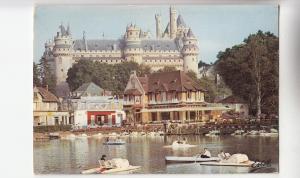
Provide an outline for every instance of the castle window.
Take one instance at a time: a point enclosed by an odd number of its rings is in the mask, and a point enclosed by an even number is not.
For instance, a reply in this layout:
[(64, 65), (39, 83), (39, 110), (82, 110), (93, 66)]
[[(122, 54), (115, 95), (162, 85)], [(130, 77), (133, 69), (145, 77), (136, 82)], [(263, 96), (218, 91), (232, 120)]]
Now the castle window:
[(101, 59), (100, 62), (103, 62)]
[(106, 60), (105, 62), (107, 63), (109, 61)]
[(63, 72), (63, 69), (61, 69), (61, 72)]

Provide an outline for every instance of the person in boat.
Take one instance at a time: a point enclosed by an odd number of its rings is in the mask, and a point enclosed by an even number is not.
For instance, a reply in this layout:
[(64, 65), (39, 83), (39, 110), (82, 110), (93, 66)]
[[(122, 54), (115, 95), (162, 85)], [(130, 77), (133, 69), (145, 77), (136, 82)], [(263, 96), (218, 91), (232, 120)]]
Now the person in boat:
[(106, 155), (102, 155), (100, 160), (102, 161), (106, 161)]
[(210, 158), (211, 156), (211, 155), (210, 151), (206, 148), (204, 148), (204, 153), (203, 153), (199, 156), (202, 158)]
[(222, 149), (218, 155), (218, 157), (222, 160), (227, 160), (232, 156), (228, 153), (224, 153), (224, 152)]
[(106, 159), (106, 155), (102, 155), (99, 161), (100, 167), (104, 167)]
[(183, 142), (179, 140), (176, 142), (179, 144), (183, 144)]
[(186, 144), (187, 139), (184, 137), (182, 142), (184, 143), (182, 144)]

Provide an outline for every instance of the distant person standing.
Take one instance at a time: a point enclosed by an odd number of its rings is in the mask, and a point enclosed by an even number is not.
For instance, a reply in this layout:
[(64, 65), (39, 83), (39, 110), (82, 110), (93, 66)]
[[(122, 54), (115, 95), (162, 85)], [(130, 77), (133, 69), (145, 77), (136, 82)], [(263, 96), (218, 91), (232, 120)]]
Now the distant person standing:
[(210, 158), (211, 156), (211, 155), (210, 151), (206, 148), (204, 148), (204, 153), (200, 155), (202, 156), (199, 157), (204, 158)]

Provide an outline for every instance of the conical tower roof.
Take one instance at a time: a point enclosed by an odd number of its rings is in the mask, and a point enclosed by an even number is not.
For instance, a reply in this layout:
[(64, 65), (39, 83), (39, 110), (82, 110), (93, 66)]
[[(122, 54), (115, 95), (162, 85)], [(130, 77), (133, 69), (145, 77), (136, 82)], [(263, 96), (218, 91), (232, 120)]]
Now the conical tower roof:
[(186, 27), (186, 25), (184, 21), (182, 16), (180, 14), (177, 19), (177, 27), (182, 26)]
[(195, 37), (190, 27), (187, 34), (187, 37), (193, 37), (194, 38)]

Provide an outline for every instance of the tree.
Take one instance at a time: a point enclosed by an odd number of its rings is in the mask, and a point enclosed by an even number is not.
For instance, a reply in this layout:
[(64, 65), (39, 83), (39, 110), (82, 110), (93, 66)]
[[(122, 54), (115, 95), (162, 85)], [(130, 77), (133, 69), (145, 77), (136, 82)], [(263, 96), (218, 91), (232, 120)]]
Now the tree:
[(177, 71), (176, 67), (172, 66), (163, 66), (165, 67), (156, 71), (157, 73), (162, 72), (166, 72)]
[(210, 66), (212, 64), (208, 64), (202, 61), (199, 61), (198, 66), (198, 68)]
[(47, 62), (45, 58), (41, 58), (39, 65), (40, 71), (39, 69), (40, 73), (41, 85), (44, 87), (48, 86), (48, 90), (55, 94), (56, 94), (56, 78), (54, 74), (51, 70), (49, 63)]
[(258, 118), (262, 113), (269, 114), (278, 114), (278, 92), (279, 88), (278, 84), (279, 72), (279, 57), (278, 53), (279, 47), (279, 38), (269, 32), (265, 33), (259, 31), (255, 34), (251, 34), (242, 44), (236, 45), (231, 48), (227, 48), (225, 51), (218, 54), (218, 60), (215, 65), (218, 72), (224, 80), (225, 84), (232, 90), (233, 94), (247, 101), (253, 115), (254, 113)]
[(198, 81), (197, 75), (194, 71), (190, 70), (185, 74), (195, 81)]
[(41, 86), (41, 75), (39, 65), (34, 62), (33, 63), (33, 85), (36, 86)]
[(89, 82), (93, 82), (102, 88), (113, 92), (113, 94), (119, 95), (123, 93), (129, 79), (131, 71), (137, 71), (138, 74), (142, 75), (150, 73), (150, 68), (143, 66), (141, 66), (134, 62), (125, 62), (112, 65), (95, 61), (79, 60), (78, 64), (74, 64), (69, 70), (68, 73), (67, 82), (72, 92), (84, 83)]

